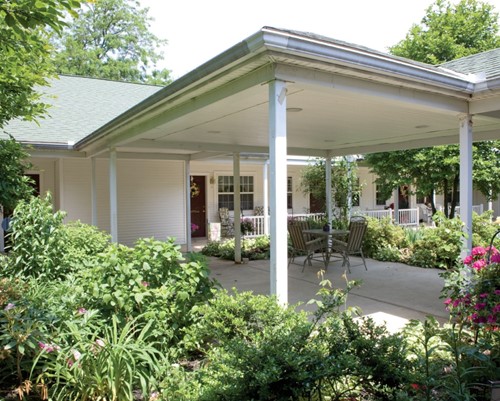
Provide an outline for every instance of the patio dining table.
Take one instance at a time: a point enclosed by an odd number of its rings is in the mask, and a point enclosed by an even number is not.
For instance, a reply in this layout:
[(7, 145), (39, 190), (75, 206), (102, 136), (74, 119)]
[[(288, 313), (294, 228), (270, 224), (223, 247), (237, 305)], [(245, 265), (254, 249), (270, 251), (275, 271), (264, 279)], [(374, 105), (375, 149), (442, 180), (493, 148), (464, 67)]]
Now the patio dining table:
[(330, 238), (337, 237), (344, 237), (349, 234), (349, 230), (335, 229), (331, 229), (327, 231), (320, 229), (306, 229), (302, 231), (305, 235), (306, 234), (310, 235), (314, 237), (325, 237), (327, 245), (324, 251), (324, 255), (326, 260), (325, 265), (328, 266), (332, 253), (330, 245)]

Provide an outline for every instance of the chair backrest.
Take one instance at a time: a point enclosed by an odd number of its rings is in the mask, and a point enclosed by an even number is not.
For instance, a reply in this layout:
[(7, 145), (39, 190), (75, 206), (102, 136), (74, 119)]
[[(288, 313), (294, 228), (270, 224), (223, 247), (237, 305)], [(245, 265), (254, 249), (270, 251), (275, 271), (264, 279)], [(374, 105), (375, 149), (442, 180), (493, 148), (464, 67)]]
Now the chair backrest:
[(288, 224), (288, 230), (293, 248), (298, 250), (302, 250), (306, 251), (307, 249), (306, 243), (306, 239), (302, 231), (309, 228), (309, 223), (306, 221), (293, 221)]
[(347, 243), (347, 251), (356, 251), (360, 250), (363, 244), (363, 240), (367, 229), (368, 223), (365, 217), (361, 216), (355, 216), (351, 218), (349, 226), (349, 235)]

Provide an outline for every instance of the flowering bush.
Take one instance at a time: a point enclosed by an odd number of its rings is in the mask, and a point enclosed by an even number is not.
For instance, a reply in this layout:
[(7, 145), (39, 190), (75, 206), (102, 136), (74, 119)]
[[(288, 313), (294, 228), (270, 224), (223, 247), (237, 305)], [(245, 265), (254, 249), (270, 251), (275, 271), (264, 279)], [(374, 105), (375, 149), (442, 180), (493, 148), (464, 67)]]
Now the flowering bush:
[(248, 219), (242, 219), (241, 222), (241, 233), (244, 235), (253, 232), (255, 228), (253, 223), (252, 220)]
[(490, 329), (497, 330), (500, 318), (500, 252), (495, 248), (474, 247), (470, 255), (464, 259), (462, 268), (449, 274), (443, 291), (447, 296), (445, 303), (450, 314), (459, 321), (476, 329), (484, 327)]

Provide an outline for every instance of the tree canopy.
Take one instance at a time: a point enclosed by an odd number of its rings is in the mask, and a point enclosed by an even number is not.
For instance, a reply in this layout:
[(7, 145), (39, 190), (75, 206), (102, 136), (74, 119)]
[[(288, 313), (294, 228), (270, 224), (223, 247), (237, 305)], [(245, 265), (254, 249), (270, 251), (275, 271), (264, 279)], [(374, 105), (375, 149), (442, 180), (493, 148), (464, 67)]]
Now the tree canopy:
[(167, 84), (171, 82), (170, 71), (166, 69), (156, 69), (156, 63), (163, 59), (163, 55), (157, 49), (166, 43), (149, 31), (151, 18), (148, 16), (149, 8), (140, 8), (139, 2), (134, 0), (101, 0), (93, 3), (87, 3), (78, 11), (78, 15), (70, 21), (64, 29), (60, 38), (55, 37), (53, 43), (57, 51), (54, 60), (58, 73), (79, 75), (123, 81), (156, 84)]
[[(413, 25), (404, 39), (390, 49), (393, 54), (418, 61), (435, 64), (500, 47), (498, 14), (491, 5), (474, 0), (462, 0), (455, 5), (443, 0), (438, 0), (428, 8), (427, 12), (420, 25)], [(429, 196), (431, 202), (435, 193), (445, 194), (444, 201), (445, 214), (450, 209), (450, 217), (454, 216), (454, 208), (458, 202), (459, 180), (459, 145), (450, 145), (431, 148), (406, 150), (365, 155), (365, 160), (379, 177), (376, 181), (381, 191), (389, 198), (394, 187), (414, 185), (418, 194), (422, 196)], [(473, 181), (475, 188), (482, 192), (488, 200), (496, 199), (500, 191), (498, 176), (500, 172), (500, 159), (499, 155), (500, 141), (487, 141), (480, 143), (475, 143), (473, 148), (474, 156)]]
[(426, 14), (419, 25), (413, 25), (403, 40), (390, 48), (392, 54), (431, 64), (439, 64), (444, 62), (500, 47), (500, 41), (498, 19), (498, 12), (494, 12), (494, 7), (487, 3), (474, 0), (462, 0), (455, 5), (445, 0), (438, 0), (426, 9)]
[(50, 27), (56, 33), (60, 32), (64, 24), (63, 18), (65, 11), (70, 12), (80, 4), (75, 0), (38, 0), (34, 2), (30, 0), (2, 0), (0, 4), (0, 67), (0, 129), (10, 120), (16, 118), (31, 120), (43, 114), (46, 109), (47, 105), (40, 101), (41, 94), (37, 87), (47, 85), (47, 78), (55, 75), (55, 70), (50, 59), (50, 49), (46, 27)]

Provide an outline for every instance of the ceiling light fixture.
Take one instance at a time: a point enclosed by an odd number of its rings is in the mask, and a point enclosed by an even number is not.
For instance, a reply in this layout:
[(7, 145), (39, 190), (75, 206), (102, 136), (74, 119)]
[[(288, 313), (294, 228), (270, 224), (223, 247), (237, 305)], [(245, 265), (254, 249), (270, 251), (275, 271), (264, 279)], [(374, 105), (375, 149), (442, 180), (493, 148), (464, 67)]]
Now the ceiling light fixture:
[(290, 107), (286, 109), (288, 112), (292, 112), (292, 113), (296, 112), (300, 112), (304, 109), (297, 107)]

